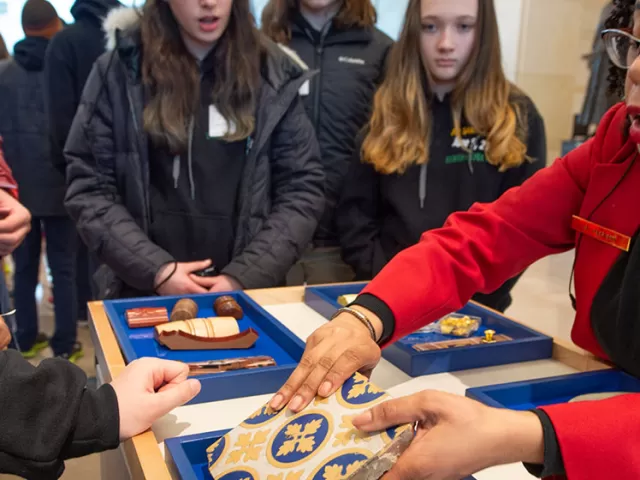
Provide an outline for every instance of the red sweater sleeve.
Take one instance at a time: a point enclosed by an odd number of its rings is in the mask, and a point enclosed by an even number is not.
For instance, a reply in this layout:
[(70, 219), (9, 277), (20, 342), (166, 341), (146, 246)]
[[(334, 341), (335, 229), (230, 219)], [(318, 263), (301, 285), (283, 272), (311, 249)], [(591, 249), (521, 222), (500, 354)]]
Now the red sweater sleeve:
[(381, 299), (393, 312), (396, 322), (396, 326), (392, 342), (445, 315), (460, 308), (477, 292), (490, 292), (540, 258), (571, 249), (574, 245), (575, 233), (571, 228), (571, 215), (578, 214), (589, 178), (593, 141), (589, 141), (549, 167), (540, 171), (521, 186), (510, 190), (494, 203), (474, 205), (469, 211), (452, 215), (443, 228), (426, 232), (418, 244), (398, 254), (365, 289), (364, 293), (369, 293)]
[(4, 189), (17, 199), (18, 199), (18, 195), (17, 184), (13, 176), (10, 168), (7, 164), (4, 158), (2, 146), (3, 146), (2, 139), (0, 136), (0, 189)]
[(543, 407), (553, 423), (560, 447), (568, 479), (593, 480), (613, 479), (618, 480), (636, 480), (640, 478), (640, 455), (638, 451), (640, 444), (640, 395), (635, 394), (617, 397), (612, 399), (592, 402), (582, 402)]

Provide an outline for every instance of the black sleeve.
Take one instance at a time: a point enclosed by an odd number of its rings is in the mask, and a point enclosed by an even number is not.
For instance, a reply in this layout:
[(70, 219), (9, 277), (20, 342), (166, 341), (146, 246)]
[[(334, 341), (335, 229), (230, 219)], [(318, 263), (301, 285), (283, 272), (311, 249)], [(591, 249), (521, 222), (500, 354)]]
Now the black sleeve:
[(542, 410), (537, 409), (532, 411), (537, 415), (541, 422), (543, 427), (544, 447), (544, 465), (523, 464), (529, 473), (539, 478), (544, 478), (554, 476), (565, 476), (566, 474), (561, 451), (553, 425), (548, 415)]
[(57, 169), (66, 175), (66, 162), (63, 151), (79, 102), (79, 93), (72, 67), (68, 62), (68, 43), (64, 35), (57, 35), (51, 40), (46, 53), (44, 74), (45, 78), (45, 103), (49, 124), (49, 134), (52, 162)]
[(58, 478), (64, 469), (63, 460), (115, 448), (119, 443), (119, 416), (117, 399), (113, 388), (108, 384), (94, 391), (86, 387), (87, 378), (83, 371), (71, 363), (60, 359), (44, 360), (39, 367), (34, 367), (17, 352), (11, 350), (0, 353), (0, 473), (8, 473), (33, 480)]
[(65, 207), (76, 224), (77, 229), (87, 247), (122, 280), (136, 289), (149, 292), (154, 290), (155, 276), (163, 266), (175, 260), (171, 255), (153, 242), (138, 224), (124, 204), (116, 173), (116, 136), (125, 126), (114, 123), (114, 109), (122, 99), (115, 92), (121, 79), (116, 72), (117, 68), (107, 68), (111, 63), (110, 53), (104, 55), (94, 66), (87, 82), (65, 146), (65, 157), (67, 161), (67, 190), (65, 198)]
[(348, 172), (344, 182), (335, 218), (337, 230), (342, 250), (343, 260), (353, 268), (356, 273), (356, 280), (369, 280), (383, 267), (386, 262), (379, 238), (379, 176), (371, 165), (363, 164), (360, 159), (360, 152), (364, 135), (360, 134)]
[(547, 158), (547, 146), (544, 122), (536, 107), (530, 99), (526, 98), (523, 102), (523, 106), (526, 110), (527, 128), (527, 150), (526, 154), (530, 161), (527, 161), (519, 167), (510, 169), (509, 171), (505, 172), (501, 192), (501, 194), (512, 188), (520, 185), (533, 175), (538, 171), (546, 166)]
[(379, 317), (383, 325), (383, 331), (381, 337), (378, 341), (378, 345), (384, 345), (390, 340), (394, 333), (395, 329), (395, 317), (392, 311), (384, 301), (373, 295), (364, 293), (366, 294), (359, 295), (351, 305), (357, 305), (367, 309)]

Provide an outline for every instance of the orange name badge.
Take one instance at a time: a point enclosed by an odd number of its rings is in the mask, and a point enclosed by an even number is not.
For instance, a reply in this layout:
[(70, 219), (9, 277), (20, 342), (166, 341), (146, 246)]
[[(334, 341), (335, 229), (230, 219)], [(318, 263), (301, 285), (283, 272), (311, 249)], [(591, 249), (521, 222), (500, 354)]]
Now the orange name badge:
[(599, 225), (578, 216), (574, 215), (572, 219), (572, 228), (578, 232), (589, 236), (604, 243), (624, 251), (628, 252), (630, 247), (631, 237)]

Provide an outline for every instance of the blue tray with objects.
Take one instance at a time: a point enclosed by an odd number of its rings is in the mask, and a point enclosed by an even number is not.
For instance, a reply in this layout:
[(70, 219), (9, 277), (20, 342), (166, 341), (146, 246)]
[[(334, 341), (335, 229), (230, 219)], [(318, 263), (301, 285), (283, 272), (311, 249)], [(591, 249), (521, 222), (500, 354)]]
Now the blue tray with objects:
[[(180, 297), (154, 297), (104, 301), (105, 309), (127, 363), (142, 357), (153, 357), (184, 362), (197, 362), (258, 356), (270, 356), (275, 360), (276, 366), (197, 375), (202, 385), (201, 393), (189, 403), (202, 403), (276, 392), (286, 381), (295, 368), (304, 351), (304, 343), (296, 336), (243, 292), (220, 293)], [(223, 295), (232, 296), (244, 311), (244, 317), (238, 321), (241, 331), (251, 328), (258, 332), (259, 338), (253, 347), (245, 349), (197, 350), (171, 350), (156, 341), (153, 327), (130, 328), (125, 317), (125, 312), (130, 309), (148, 307), (166, 307), (169, 313), (180, 298), (191, 298), (199, 305), (198, 317), (216, 317), (213, 307), (215, 299)]]
[[(230, 430), (224, 430), (200, 434), (171, 438), (165, 441), (166, 448), (180, 480), (214, 480), (208, 470), (207, 448), (227, 433)], [(463, 480), (475, 480), (474, 477), (468, 477)]]
[(619, 392), (640, 393), (640, 380), (626, 373), (616, 370), (606, 370), (594, 372), (580, 373), (529, 381), (517, 382), (481, 387), (471, 388), (466, 391), (466, 396), (477, 400), (490, 406), (506, 408), (517, 410), (530, 410), (541, 406), (565, 403), (581, 395), (609, 392)]
[[(470, 337), (484, 337), (486, 329), (494, 330), (496, 334), (510, 336), (511, 340), (496, 343), (461, 346), (438, 350), (418, 351), (413, 346), (418, 343), (432, 343), (456, 339), (453, 336), (436, 333), (415, 333), (401, 339), (383, 350), (383, 357), (412, 377), (447, 372), (530, 361), (550, 358), (552, 354), (553, 342), (552, 338), (511, 320), (500, 314), (471, 301), (457, 313), (482, 318), (480, 329)], [(366, 283), (314, 287), (307, 287), (305, 291), (305, 303), (326, 318), (330, 318), (340, 306), (337, 299), (343, 295), (359, 293), (366, 285)]]

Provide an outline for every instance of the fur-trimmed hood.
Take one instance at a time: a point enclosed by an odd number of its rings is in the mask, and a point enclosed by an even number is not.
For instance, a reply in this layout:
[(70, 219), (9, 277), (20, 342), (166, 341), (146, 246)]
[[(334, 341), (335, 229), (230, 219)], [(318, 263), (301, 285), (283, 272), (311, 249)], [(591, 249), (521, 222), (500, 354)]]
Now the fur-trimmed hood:
[(120, 31), (122, 35), (132, 34), (139, 29), (141, 15), (141, 11), (135, 8), (122, 7), (111, 10), (104, 20), (103, 24), (103, 28), (106, 38), (106, 46), (108, 51), (115, 50), (117, 43), (117, 32)]

